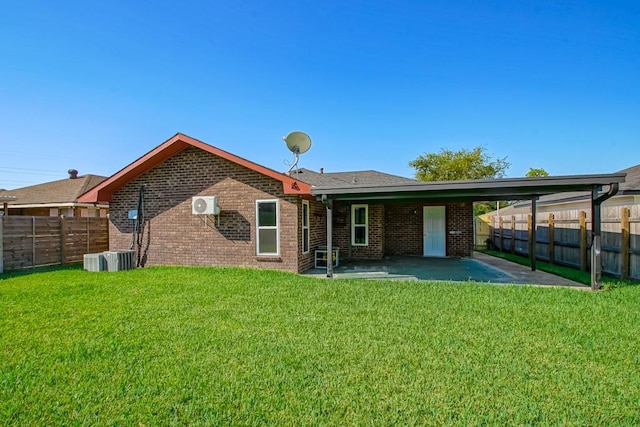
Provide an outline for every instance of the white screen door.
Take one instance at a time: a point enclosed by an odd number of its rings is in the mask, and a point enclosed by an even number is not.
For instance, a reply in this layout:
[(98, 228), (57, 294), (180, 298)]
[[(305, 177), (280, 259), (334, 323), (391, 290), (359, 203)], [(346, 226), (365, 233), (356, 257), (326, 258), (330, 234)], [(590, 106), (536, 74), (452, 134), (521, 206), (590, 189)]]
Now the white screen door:
[(445, 206), (425, 206), (423, 209), (423, 256), (443, 257), (446, 256), (446, 223)]

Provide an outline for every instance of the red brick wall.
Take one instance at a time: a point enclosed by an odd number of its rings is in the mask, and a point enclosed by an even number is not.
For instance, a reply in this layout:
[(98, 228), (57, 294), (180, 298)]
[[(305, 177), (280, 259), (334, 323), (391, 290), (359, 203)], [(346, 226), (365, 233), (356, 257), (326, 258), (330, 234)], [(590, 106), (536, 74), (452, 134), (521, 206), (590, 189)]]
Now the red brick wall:
[[(298, 272), (299, 235), (298, 220), (300, 200), (298, 196), (284, 196), (281, 182), (191, 146), (142, 175), (116, 192), (110, 204), (110, 249), (115, 250), (129, 247), (132, 237), (132, 221), (127, 218), (128, 211), (137, 208), (138, 193), (141, 186), (145, 184), (145, 226), (143, 240), (144, 246), (143, 250), (145, 265), (190, 265), (241, 266), (282, 269)], [(256, 256), (256, 199), (279, 199), (280, 227), (280, 255), (276, 257)], [(196, 195), (207, 196), (218, 196), (221, 212), (218, 226), (212, 216), (192, 215), (191, 198)]]
[[(402, 205), (390, 204), (385, 207), (385, 255), (414, 255), (421, 256), (423, 252), (423, 204), (416, 204)], [(452, 203), (446, 205), (446, 252), (447, 256), (468, 256), (472, 255), (473, 239), (473, 211), (471, 203)], [(450, 234), (451, 230), (457, 234)]]
[(465, 203), (454, 203), (448, 204), (446, 209), (447, 237), (447, 256), (471, 256), (473, 248), (473, 207), (470, 201)]
[(385, 206), (380, 204), (368, 204), (369, 225), (368, 246), (351, 246), (350, 228), (351, 226), (351, 205), (344, 203), (334, 203), (333, 222), (333, 245), (340, 248), (340, 258), (349, 259), (379, 259), (383, 257), (384, 253), (385, 229)]
[(385, 207), (385, 255), (408, 255), (421, 256), (423, 253), (423, 205), (419, 204), (400, 205), (396, 204), (390, 204)]
[[(315, 250), (320, 246), (326, 246), (326, 207), (320, 202), (313, 200), (309, 201), (310, 219), (310, 251), (307, 255), (302, 253), (302, 226), (299, 227), (299, 268), (300, 272), (304, 271), (315, 266)], [(302, 224), (302, 210), (301, 205), (299, 209), (300, 215), (300, 224)], [(300, 200), (300, 205), (303, 203)]]

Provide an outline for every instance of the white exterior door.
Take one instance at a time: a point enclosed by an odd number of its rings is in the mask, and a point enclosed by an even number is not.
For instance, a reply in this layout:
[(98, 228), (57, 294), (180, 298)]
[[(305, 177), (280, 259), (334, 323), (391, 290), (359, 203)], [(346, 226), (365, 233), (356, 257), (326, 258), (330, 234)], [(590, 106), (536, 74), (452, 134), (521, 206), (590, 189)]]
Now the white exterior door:
[(423, 256), (442, 257), (446, 256), (446, 211), (445, 206), (425, 206), (423, 209)]

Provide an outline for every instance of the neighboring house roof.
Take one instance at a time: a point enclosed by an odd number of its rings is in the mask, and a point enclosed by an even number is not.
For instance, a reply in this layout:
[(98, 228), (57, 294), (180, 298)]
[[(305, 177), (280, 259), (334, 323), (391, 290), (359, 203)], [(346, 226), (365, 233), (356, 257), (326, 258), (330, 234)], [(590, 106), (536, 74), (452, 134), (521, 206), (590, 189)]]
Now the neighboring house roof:
[[(636, 165), (617, 172), (615, 174), (626, 174), (625, 181), (619, 184), (619, 189), (616, 196), (640, 195), (640, 165)], [(545, 195), (540, 197), (537, 202), (538, 206), (552, 205), (557, 204), (583, 201), (591, 199), (591, 191), (574, 191), (569, 192)], [(522, 210), (530, 209), (531, 203), (528, 201), (518, 201), (505, 208), (500, 209), (500, 214), (518, 213)], [(497, 211), (487, 213), (487, 215), (496, 215)]]
[(12, 190), (6, 190), (0, 193), (1, 197), (12, 197), (16, 199), (9, 201), (9, 207), (15, 207), (36, 206), (56, 206), (72, 204), (76, 204), (80, 195), (106, 179), (106, 177), (97, 175), (87, 174), (85, 175), (25, 187)]
[(195, 147), (282, 182), (284, 194), (310, 194), (310, 188), (308, 184), (297, 179), (230, 153), (183, 134), (178, 133), (171, 138), (133, 162), (81, 196), (78, 200), (88, 203), (108, 202), (115, 191), (171, 157), (189, 147)]
[(341, 172), (324, 172), (320, 173), (304, 168), (302, 168), (297, 171), (292, 172), (291, 175), (314, 186), (341, 186), (345, 185), (357, 187), (358, 186), (393, 185), (414, 184), (419, 181), (416, 180), (372, 170)]

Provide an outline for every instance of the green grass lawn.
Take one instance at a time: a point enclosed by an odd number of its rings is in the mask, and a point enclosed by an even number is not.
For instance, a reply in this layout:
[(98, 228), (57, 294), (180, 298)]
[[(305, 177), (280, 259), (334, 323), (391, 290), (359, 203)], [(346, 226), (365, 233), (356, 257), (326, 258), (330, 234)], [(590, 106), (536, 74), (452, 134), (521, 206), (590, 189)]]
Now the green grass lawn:
[(278, 272), (240, 269), (149, 268), (117, 273), (92, 273), (73, 269), (0, 277), (0, 425), (263, 425), (392, 425), (491, 424), (640, 425), (640, 287), (625, 287), (602, 293), (569, 289), (446, 283), (316, 279)]
[[(583, 271), (576, 268), (565, 266), (537, 260), (536, 267), (538, 270), (547, 272), (553, 274), (587, 285), (591, 285), (591, 275), (590, 271)], [(478, 251), (496, 257), (508, 260), (521, 265), (530, 266), (531, 262), (529, 258), (521, 255), (504, 252), (496, 250), (483, 249)], [(621, 279), (602, 275), (602, 284), (603, 288), (609, 290), (620, 287), (638, 285), (637, 281)]]

